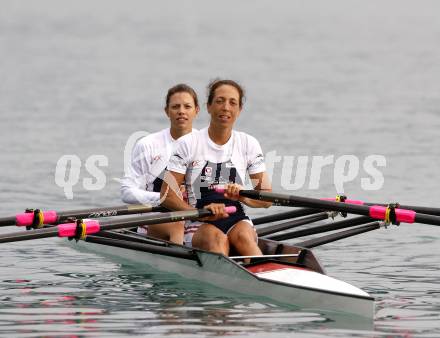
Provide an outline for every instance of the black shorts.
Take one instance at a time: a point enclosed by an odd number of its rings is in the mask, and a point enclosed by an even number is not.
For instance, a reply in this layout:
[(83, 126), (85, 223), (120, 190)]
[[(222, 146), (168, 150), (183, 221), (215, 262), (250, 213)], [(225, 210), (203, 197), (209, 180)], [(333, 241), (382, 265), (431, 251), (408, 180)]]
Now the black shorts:
[(244, 214), (230, 214), (229, 217), (215, 221), (209, 222), (208, 223), (212, 224), (222, 231), (226, 235), (232, 227), (237, 223), (243, 220), (248, 220), (251, 225), (252, 225), (251, 221), (250, 221), (249, 217)]
[(203, 200), (198, 200), (196, 206), (198, 208), (202, 208), (207, 205), (211, 203), (222, 203), (226, 206), (236, 206), (236, 212), (229, 214), (229, 217), (215, 221), (206, 222), (212, 224), (218, 228), (224, 233), (227, 234), (230, 229), (238, 222), (244, 220), (248, 220), (251, 225), (253, 225), (249, 218), (244, 212), (243, 207), (241, 203), (237, 201), (233, 201), (219, 197), (214, 195), (214, 198), (207, 198)]

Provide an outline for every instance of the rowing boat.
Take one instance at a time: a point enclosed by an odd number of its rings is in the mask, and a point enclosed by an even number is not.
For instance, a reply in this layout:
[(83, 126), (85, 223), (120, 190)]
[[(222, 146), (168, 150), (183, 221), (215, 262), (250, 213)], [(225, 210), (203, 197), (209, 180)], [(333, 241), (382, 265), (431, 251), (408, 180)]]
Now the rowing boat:
[(194, 279), (225, 289), (248, 295), (262, 297), (284, 304), (288, 304), (306, 310), (330, 313), (349, 314), (371, 319), (374, 314), (374, 298), (364, 291), (350, 284), (326, 275), (322, 266), (311, 250), (267, 239), (259, 239), (259, 246), (264, 256), (226, 256), (142, 236), (128, 230), (120, 231), (103, 231), (97, 234), (87, 236), (85, 241), (80, 241), (75, 244), (76, 249), (83, 251), (93, 250), (101, 254), (113, 256), (139, 264), (151, 266), (159, 270), (176, 273), (185, 278)]
[[(107, 207), (104, 213), (97, 209), (63, 212), (35, 210), (13, 216), (0, 218), (0, 226), (25, 226), (30, 230), (1, 234), (0, 243), (7, 243), (53, 237), (66, 237), (80, 241), (74, 246), (80, 250), (92, 250), (132, 261), (141, 266), (151, 266), (163, 271), (176, 273), (186, 278), (199, 280), (223, 289), (228, 289), (248, 295), (262, 297), (307, 310), (337, 314), (349, 314), (372, 320), (374, 313), (374, 299), (367, 293), (352, 285), (328, 276), (310, 248), (386, 227), (390, 224), (413, 223), (440, 225), (440, 208), (401, 206), (395, 203), (386, 206), (347, 200), (331, 201), (284, 194), (247, 190), (240, 190), (240, 196), (268, 201), (278, 205), (303, 208), (253, 219), (255, 225), (290, 219), (289, 221), (264, 227), (257, 230), (259, 237), (259, 246), (263, 254), (259, 256), (227, 256), (141, 236), (129, 230), (137, 226), (199, 219), (210, 216), (211, 212), (206, 209), (154, 213), (123, 218), (118, 215), (136, 214), (153, 211), (152, 207)], [(277, 233), (302, 225), (333, 217), (335, 212), (361, 216), (296, 231)], [(290, 245), (278, 241), (345, 229), (349, 229)], [(82, 219), (84, 214), (90, 217), (118, 216), (110, 220)]]

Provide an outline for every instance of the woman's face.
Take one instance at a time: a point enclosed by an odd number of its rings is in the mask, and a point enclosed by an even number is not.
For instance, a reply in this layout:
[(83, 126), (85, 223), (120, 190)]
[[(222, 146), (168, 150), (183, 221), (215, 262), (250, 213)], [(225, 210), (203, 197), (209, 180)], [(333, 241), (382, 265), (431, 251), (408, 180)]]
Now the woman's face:
[(170, 97), (168, 106), (165, 111), (170, 120), (172, 129), (176, 129), (180, 130), (185, 129), (191, 129), (193, 120), (197, 115), (199, 111), (199, 107), (196, 107), (193, 97), (189, 93), (185, 92), (179, 92), (174, 94)]
[(207, 104), (208, 111), (211, 116), (211, 124), (215, 126), (232, 127), (241, 112), (239, 92), (236, 88), (230, 85), (221, 85), (215, 90), (213, 99), (211, 104)]

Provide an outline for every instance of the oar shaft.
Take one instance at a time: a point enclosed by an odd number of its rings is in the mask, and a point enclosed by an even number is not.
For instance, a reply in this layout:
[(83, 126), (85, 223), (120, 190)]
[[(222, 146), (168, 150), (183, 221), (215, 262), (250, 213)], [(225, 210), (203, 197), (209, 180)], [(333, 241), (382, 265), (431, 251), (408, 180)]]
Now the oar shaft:
[(95, 218), (115, 216), (120, 216), (134, 214), (146, 213), (154, 211), (162, 211), (166, 210), (162, 207), (155, 207), (151, 205), (119, 205), (121, 206), (107, 207), (89, 209), (77, 210), (64, 211), (58, 212), (58, 221), (61, 222), (73, 217), (78, 218)]
[(135, 227), (145, 225), (156, 224), (180, 221), (202, 217), (205, 217), (211, 215), (211, 211), (204, 209), (196, 209), (189, 211), (184, 211), (168, 212), (162, 213), (155, 215), (141, 216), (137, 216), (126, 219), (105, 220), (100, 222), (101, 226), (101, 230), (116, 230), (118, 229)]
[(320, 233), (337, 230), (349, 227), (360, 225), (370, 221), (372, 218), (365, 216), (360, 216), (358, 217), (351, 218), (337, 222), (332, 223), (305, 229), (294, 231), (282, 234), (275, 234), (270, 236), (264, 237), (268, 239), (280, 241), (281, 240), (287, 240), (300, 237), (307, 236)]
[[(186, 211), (169, 212), (152, 215), (137, 216), (123, 219), (117, 219), (98, 222), (99, 221), (90, 221), (90, 224), (96, 229), (93, 233), (99, 231), (114, 230), (139, 226), (188, 220), (192, 220), (209, 216), (212, 214), (210, 210), (204, 209), (196, 209), (192, 210)], [(66, 231), (72, 232), (71, 225), (75, 226), (75, 224), (63, 224), (53, 227), (28, 231), (23, 231), (0, 235), (0, 243), (23, 241), (32, 239), (62, 236), (64, 237)], [(235, 212), (235, 207), (227, 207), (226, 211), (231, 213)], [(64, 235), (60, 233), (64, 231)]]
[[(317, 208), (317, 209), (337, 211), (350, 213), (367, 216), (375, 219), (384, 220), (387, 211), (387, 207), (374, 205), (376, 206), (359, 205), (344, 203), (305, 197), (284, 194), (280, 194), (250, 190), (241, 190), (239, 195), (246, 197), (259, 200), (270, 201), (277, 205), (294, 206)], [(421, 223), (435, 225), (440, 225), (440, 216), (427, 215), (418, 213), (412, 210), (408, 210), (395, 208), (396, 222), (411, 223)]]
[(322, 211), (318, 210), (317, 210), (313, 208), (300, 208), (302, 209), (298, 209), (285, 212), (271, 215), (264, 216), (252, 219), (253, 224), (256, 225), (278, 221), (288, 219), (305, 216), (318, 213)]
[(320, 212), (320, 213), (293, 220), (279, 224), (258, 229), (257, 232), (258, 236), (266, 236), (278, 232), (288, 229), (294, 228), (303, 225), (327, 219), (329, 218), (329, 214), (326, 212)]
[[(95, 218), (126, 215), (144, 213), (156, 211), (167, 211), (164, 208), (159, 206), (155, 207), (151, 205), (121, 205), (119, 206), (94, 208), (77, 210), (62, 211), (58, 212), (53, 210), (47, 211), (40, 211), (39, 214), (41, 218), (42, 224), (57, 224), (65, 222), (72, 218), (80, 219), (85, 218)], [(35, 216), (33, 211), (29, 212), (21, 213), (11, 217), (6, 217), (0, 218), (0, 226), (8, 226), (12, 225), (23, 226), (33, 226)]]
[(16, 217), (14, 216), (10, 217), (0, 217), (0, 227), (7, 226), (15, 225), (16, 223)]
[(440, 216), (428, 215), (418, 213), (415, 215), (415, 219), (414, 222), (417, 223), (421, 223), (433, 225), (440, 225)]
[(311, 248), (325, 244), (326, 244), (350, 237), (367, 232), (375, 230), (380, 228), (380, 222), (371, 222), (357, 228), (347, 230), (336, 233), (318, 238), (313, 239), (295, 244), (295, 246), (298, 246), (307, 248)]
[(306, 207), (310, 207), (319, 209), (324, 210), (332, 210), (336, 211), (345, 212), (357, 213), (365, 216), (369, 216), (369, 207), (359, 205), (347, 204), (336, 202), (305, 197), (284, 194), (263, 192), (259, 191), (251, 190), (241, 190), (239, 195), (246, 197), (254, 199), (268, 201), (272, 202), (277, 205), (288, 206)]
[(39, 232), (35, 233), (34, 231), (28, 231), (14, 232), (0, 235), (0, 243), (5, 243), (23, 241), (44, 238), (53, 237), (57, 235), (58, 231), (51, 227), (52, 228), (47, 228), (35, 230)]

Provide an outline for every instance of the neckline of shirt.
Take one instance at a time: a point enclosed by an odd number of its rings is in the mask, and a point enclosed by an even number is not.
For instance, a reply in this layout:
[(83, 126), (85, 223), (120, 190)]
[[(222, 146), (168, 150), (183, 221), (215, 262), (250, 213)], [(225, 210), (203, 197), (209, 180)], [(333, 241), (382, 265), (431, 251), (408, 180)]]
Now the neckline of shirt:
[(231, 136), (227, 142), (225, 144), (221, 145), (216, 144), (210, 137), (208, 131), (208, 127), (207, 127), (202, 131), (204, 132), (207, 139), (208, 145), (213, 148), (217, 150), (222, 150), (228, 147), (232, 144), (234, 136), (234, 130), (232, 130)]
[[(174, 142), (179, 141), (177, 140), (181, 138), (176, 139), (175, 140), (171, 134), (171, 128), (169, 127), (165, 129), (166, 131), (166, 135), (168, 139), (172, 141), (173, 144)], [(195, 131), (197, 131), (197, 129), (192, 128), (191, 133)], [(188, 135), (187, 133), (186, 135)]]

